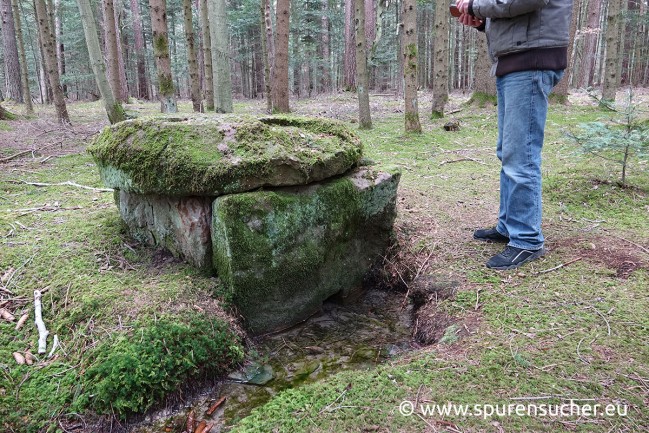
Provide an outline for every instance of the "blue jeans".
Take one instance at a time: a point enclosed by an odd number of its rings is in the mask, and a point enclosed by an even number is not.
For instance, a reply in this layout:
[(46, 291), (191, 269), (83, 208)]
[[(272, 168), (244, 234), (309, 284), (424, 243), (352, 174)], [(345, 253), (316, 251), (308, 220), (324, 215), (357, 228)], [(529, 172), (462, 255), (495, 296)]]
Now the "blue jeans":
[(563, 70), (532, 70), (511, 73), (497, 78), (498, 126), (497, 156), (502, 162), (500, 177), (500, 206), (498, 224), (496, 228), (499, 233), (510, 238), (509, 246), (531, 250), (537, 250), (543, 247), (544, 239), (541, 229), (542, 208), (541, 161), (541, 154), (544, 138), (544, 130), (548, 108), (548, 95), (563, 75)]

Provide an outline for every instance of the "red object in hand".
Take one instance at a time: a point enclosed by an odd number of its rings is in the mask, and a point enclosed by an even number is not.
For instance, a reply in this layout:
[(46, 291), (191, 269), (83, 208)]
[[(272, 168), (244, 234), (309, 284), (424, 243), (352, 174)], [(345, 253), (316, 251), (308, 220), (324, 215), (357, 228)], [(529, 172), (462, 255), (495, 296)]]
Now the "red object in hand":
[(453, 5), (449, 7), (450, 13), (453, 17), (460, 17), (461, 15), (461, 13), (457, 6)]

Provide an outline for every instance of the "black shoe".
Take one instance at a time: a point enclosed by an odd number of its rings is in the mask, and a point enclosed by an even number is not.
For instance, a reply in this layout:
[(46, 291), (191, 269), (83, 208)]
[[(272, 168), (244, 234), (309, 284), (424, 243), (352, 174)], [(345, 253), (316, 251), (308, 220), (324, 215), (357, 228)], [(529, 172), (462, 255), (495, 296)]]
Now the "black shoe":
[(526, 263), (539, 258), (545, 255), (545, 247), (538, 250), (530, 250), (522, 249), (510, 246), (507, 246), (501, 253), (492, 257), (487, 261), (486, 266), (491, 269), (502, 270), (514, 269)]
[(473, 235), (474, 239), (489, 242), (508, 243), (510, 238), (501, 234), (497, 231), (495, 227), (491, 228), (483, 229), (479, 229), (475, 231)]

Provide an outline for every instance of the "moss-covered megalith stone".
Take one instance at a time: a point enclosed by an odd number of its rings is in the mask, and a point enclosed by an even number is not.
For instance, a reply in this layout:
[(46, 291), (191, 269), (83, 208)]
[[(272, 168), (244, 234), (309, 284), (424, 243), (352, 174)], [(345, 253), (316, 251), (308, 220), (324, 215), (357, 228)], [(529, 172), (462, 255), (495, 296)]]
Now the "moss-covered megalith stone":
[(324, 300), (337, 293), (345, 294), (359, 285), (373, 263), (389, 244), (396, 211), (396, 194), (400, 174), (396, 171), (381, 171), (367, 167), (360, 167), (337, 179), (306, 186), (228, 195), (217, 198), (213, 205), (212, 236), (214, 264), (219, 276), (233, 292), (234, 300), (245, 319), (248, 327), (253, 333), (270, 332), (296, 323), (318, 310)]
[(253, 190), (262, 187), (304, 185), (342, 174), (357, 164), (361, 157), (362, 147), (359, 138), (338, 122), (328, 120), (275, 116), (259, 118), (232, 115), (222, 116), (193, 115), (185, 117), (153, 117), (124, 121), (106, 128), (88, 148), (98, 165), (101, 178), (107, 186), (123, 191), (141, 194), (155, 194), (169, 196), (215, 196)]

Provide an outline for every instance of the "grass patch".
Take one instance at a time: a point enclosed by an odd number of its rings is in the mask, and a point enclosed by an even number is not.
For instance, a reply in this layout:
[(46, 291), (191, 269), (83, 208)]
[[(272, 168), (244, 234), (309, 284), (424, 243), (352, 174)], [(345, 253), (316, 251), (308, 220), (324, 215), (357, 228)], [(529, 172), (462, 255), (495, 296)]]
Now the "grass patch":
[[(89, 413), (109, 413), (120, 417), (149, 408), (190, 381), (208, 374), (217, 376), (224, 373), (243, 358), (241, 335), (228, 312), (229, 297), (218, 280), (204, 276), (200, 271), (134, 244), (127, 234), (110, 194), (64, 186), (37, 188), (22, 181), (55, 183), (69, 180), (89, 186), (102, 187), (92, 160), (87, 154), (58, 157), (45, 166), (28, 160), (18, 171), (3, 171), (0, 176), (0, 276), (5, 276), (2, 302), (16, 317), (29, 313), (28, 323), (17, 332), (14, 323), (0, 321), (0, 415), (2, 430), (32, 432), (56, 429), (58, 425), (73, 426)], [(34, 365), (16, 365), (12, 352), (36, 354), (37, 331), (33, 323), (33, 289), (43, 290), (43, 316), (50, 333), (48, 352), (56, 333), (62, 345), (51, 358), (39, 354)]]

